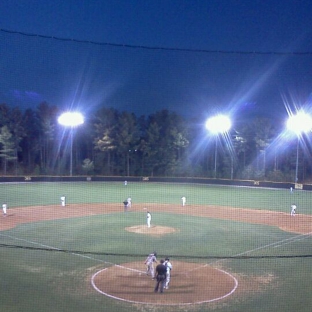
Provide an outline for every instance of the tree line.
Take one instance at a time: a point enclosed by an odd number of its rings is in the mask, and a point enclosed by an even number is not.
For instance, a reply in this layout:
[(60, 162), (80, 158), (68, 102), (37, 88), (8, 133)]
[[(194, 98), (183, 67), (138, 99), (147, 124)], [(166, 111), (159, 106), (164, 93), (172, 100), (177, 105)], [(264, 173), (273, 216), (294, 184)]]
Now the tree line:
[(101, 108), (85, 118), (84, 124), (75, 128), (67, 128), (58, 124), (57, 120), (61, 112), (59, 107), (43, 102), (35, 109), (27, 109), (23, 111), (16, 107), (12, 108), (6, 104), (0, 104), (0, 158), (2, 175), (69, 175), (70, 153), (72, 157), (72, 170), (74, 175), (139, 176), (213, 177), (224, 179), (245, 179), (279, 181), (294, 181), (296, 167), (298, 171), (298, 182), (309, 181), (311, 177), (311, 150), (308, 138), (303, 137), (299, 139), (285, 135), (283, 122), (269, 116), (249, 116), (242, 120), (238, 120), (228, 133), (213, 136), (206, 131), (201, 115), (197, 120), (189, 119), (174, 112), (164, 109), (146, 116), (138, 117), (132, 113), (111, 108)]

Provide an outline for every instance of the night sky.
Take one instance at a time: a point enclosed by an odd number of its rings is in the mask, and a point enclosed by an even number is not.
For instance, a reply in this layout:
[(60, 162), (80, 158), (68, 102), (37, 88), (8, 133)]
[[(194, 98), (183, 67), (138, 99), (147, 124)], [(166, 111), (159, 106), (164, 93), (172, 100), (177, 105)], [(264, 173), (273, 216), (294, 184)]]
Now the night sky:
[[(273, 0), (269, 1), (193, 0), (150, 1), (146, 0), (87, 1), (71, 0), (38, 1), (32, 0), (0, 1), (1, 18), (0, 23), (0, 103), (27, 108), (36, 108), (40, 102), (45, 101), (52, 105), (57, 105), (63, 109), (78, 109), (86, 114), (102, 106), (133, 112), (138, 115), (146, 115), (161, 109), (173, 110), (186, 116), (205, 116), (217, 112), (229, 112), (240, 116), (244, 113), (267, 114), (286, 114), (285, 103), (294, 108), (312, 106), (312, 1)], [(23, 35), (23, 34), (37, 34), (45, 37)], [(70, 41), (47, 38), (75, 39)], [(117, 44), (107, 45), (99, 43)]]

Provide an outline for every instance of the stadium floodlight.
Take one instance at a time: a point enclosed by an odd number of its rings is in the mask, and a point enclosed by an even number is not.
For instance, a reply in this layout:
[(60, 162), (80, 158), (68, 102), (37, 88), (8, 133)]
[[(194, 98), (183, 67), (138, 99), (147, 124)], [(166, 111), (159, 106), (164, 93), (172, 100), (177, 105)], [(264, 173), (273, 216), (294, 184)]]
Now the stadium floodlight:
[(82, 114), (78, 112), (66, 112), (62, 114), (61, 114), (58, 119), (58, 123), (64, 126), (69, 127), (75, 127), (80, 125), (84, 123), (84, 119)]
[(78, 126), (84, 123), (84, 119), (82, 114), (78, 112), (66, 112), (62, 114), (61, 114), (58, 119), (58, 123), (66, 127), (70, 127), (70, 176), (72, 176), (73, 170), (73, 128)]
[(292, 131), (298, 135), (299, 135), (302, 133), (306, 133), (312, 130), (312, 120), (311, 116), (302, 111), (295, 115), (290, 116), (287, 122), (287, 128)]
[(212, 133), (215, 134), (225, 133), (229, 131), (231, 127), (231, 122), (230, 118), (224, 115), (217, 115), (210, 118), (206, 121), (206, 129)]
[(307, 133), (311, 131), (312, 127), (312, 120), (311, 116), (307, 114), (303, 111), (301, 111), (294, 115), (290, 116), (287, 122), (287, 128), (293, 132), (297, 135), (297, 143), (296, 160), (295, 179), (295, 183), (299, 182), (298, 181), (298, 171), (299, 151), (300, 135), (303, 133)]
[(230, 118), (228, 116), (222, 115), (220, 115), (222, 114), (211, 117), (207, 120), (205, 125), (207, 130), (216, 136), (215, 145), (215, 155), (214, 172), (214, 176), (216, 179), (217, 175), (217, 153), (218, 135), (227, 133), (230, 129), (232, 125)]

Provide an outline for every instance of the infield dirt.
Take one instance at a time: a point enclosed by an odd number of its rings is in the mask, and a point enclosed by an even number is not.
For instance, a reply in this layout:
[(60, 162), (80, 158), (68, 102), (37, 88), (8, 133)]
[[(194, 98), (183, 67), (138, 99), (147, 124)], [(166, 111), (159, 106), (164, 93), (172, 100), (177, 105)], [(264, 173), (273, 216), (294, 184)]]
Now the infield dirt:
[[(228, 220), (233, 220), (242, 222), (267, 225), (277, 227), (285, 231), (303, 234), (312, 233), (312, 215), (297, 215), (293, 218), (287, 213), (263, 210), (247, 209), (228, 207), (215, 206), (209, 205), (203, 206), (195, 205), (182, 207), (178, 205), (160, 204), (136, 204), (130, 209), (133, 211), (142, 211), (146, 207), (153, 212), (164, 211), (172, 213)], [(107, 204), (72, 204), (62, 207), (58, 205), (44, 206), (34, 206), (9, 209), (6, 217), (1, 218), (0, 226), (0, 230), (4, 230), (12, 228), (18, 224), (35, 222), (43, 220), (48, 220), (87, 216), (103, 214), (115, 212), (123, 212), (123, 205), (117, 204), (109, 203)]]

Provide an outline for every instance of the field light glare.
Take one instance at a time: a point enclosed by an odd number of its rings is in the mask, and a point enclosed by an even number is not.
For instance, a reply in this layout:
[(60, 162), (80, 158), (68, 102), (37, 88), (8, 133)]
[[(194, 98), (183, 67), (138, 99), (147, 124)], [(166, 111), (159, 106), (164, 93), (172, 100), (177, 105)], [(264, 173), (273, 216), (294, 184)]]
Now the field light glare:
[(218, 115), (208, 119), (206, 123), (206, 129), (210, 131), (211, 133), (215, 134), (222, 133), (226, 133), (231, 127), (231, 123), (230, 118), (224, 115)]
[(296, 115), (290, 116), (287, 122), (287, 128), (292, 131), (298, 135), (301, 133), (306, 133), (310, 131), (312, 127), (312, 118), (307, 114), (303, 112), (300, 112)]
[(73, 127), (78, 126), (84, 123), (84, 119), (81, 113), (77, 112), (65, 112), (67, 113), (63, 113), (58, 119), (58, 123), (64, 126), (69, 127)]
[(296, 159), (295, 180), (294, 182), (297, 183), (298, 181), (298, 176), (299, 156), (299, 147), (300, 137), (301, 133), (306, 133), (312, 130), (312, 118), (307, 114), (302, 111), (300, 112), (299, 112), (295, 115), (290, 116), (287, 122), (287, 128), (291, 131), (293, 131), (297, 136), (297, 140)]

